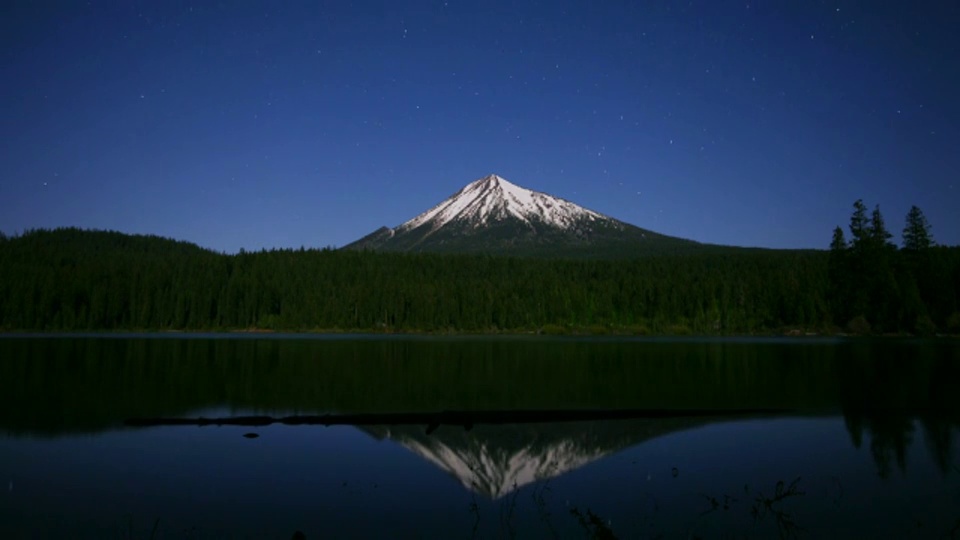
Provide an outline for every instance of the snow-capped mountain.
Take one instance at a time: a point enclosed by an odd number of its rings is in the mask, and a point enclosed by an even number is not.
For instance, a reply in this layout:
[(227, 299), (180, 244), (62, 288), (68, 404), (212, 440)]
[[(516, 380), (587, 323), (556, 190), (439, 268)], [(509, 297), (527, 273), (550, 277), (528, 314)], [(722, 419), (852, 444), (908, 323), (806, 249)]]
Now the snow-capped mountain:
[(583, 221), (610, 221), (616, 227), (620, 223), (613, 219), (560, 198), (522, 188), (496, 175), (490, 175), (471, 183), (437, 206), (397, 227), (396, 232), (400, 233), (426, 226), (433, 232), (449, 224), (458, 222), (475, 229), (509, 218), (517, 219), (533, 228), (539, 225), (568, 229)]
[(383, 227), (363, 238), (346, 246), (347, 249), (402, 251), (488, 252), (526, 254), (577, 254), (586, 255), (618, 249), (662, 250), (666, 248), (697, 245), (693, 242), (665, 236), (639, 228), (557, 197), (518, 186), (493, 173), (468, 184), (450, 197), (427, 211), (394, 228)]

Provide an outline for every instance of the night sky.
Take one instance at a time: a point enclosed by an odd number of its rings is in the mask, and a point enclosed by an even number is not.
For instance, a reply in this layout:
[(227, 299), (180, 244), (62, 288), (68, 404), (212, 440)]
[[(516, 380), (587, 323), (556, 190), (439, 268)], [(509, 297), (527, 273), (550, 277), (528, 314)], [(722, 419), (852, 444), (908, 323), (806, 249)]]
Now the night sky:
[(846, 226), (856, 198), (880, 207), (897, 242), (910, 204), (924, 210), (938, 243), (960, 244), (960, 6), (958, 1), (542, 1), (433, 1), (31, 2), (7, 0), (0, 7), (0, 230), (8, 234), (39, 227), (76, 226), (175, 237), (218, 250), (341, 246), (383, 225), (395, 226), (432, 206), (475, 179), (494, 172), (523, 187), (550, 193), (644, 228), (705, 242), (784, 248), (827, 248), (834, 225)]

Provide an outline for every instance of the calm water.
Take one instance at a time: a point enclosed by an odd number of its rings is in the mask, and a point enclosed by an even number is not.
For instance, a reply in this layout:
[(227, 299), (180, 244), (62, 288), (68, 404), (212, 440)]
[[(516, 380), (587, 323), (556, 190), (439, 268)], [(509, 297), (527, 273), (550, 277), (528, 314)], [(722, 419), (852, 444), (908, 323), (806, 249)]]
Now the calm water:
[[(177, 336), (169, 337), (8, 337), (0, 339), (0, 538), (289, 538), (299, 529), (309, 538), (582, 538), (611, 531), (617, 538), (940, 537), (960, 534), (960, 344), (954, 341), (644, 340)], [(175, 420), (250, 416), (269, 416), (253, 425), (171, 425)], [(290, 416), (350, 414), (345, 425), (299, 424)], [(459, 416), (430, 416), (440, 411), (459, 411)], [(146, 419), (158, 425), (135, 427)]]

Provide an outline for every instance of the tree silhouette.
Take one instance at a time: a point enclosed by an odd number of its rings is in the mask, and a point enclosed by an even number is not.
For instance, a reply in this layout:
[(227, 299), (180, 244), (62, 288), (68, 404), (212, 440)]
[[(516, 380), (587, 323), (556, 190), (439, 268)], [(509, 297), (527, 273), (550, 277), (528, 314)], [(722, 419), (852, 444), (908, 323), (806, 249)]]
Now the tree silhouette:
[(906, 217), (906, 224), (902, 233), (902, 245), (903, 249), (913, 251), (918, 251), (926, 249), (934, 245), (933, 239), (931, 233), (931, 227), (927, 221), (923, 213), (918, 207), (914, 205), (910, 209)]
[(869, 236), (868, 221), (866, 213), (867, 209), (861, 198), (854, 202), (854, 212), (851, 217), (849, 226), (852, 237), (851, 242), (851, 247), (858, 249), (862, 248), (866, 243)]
[(873, 247), (877, 249), (888, 247), (896, 247), (887, 241), (892, 238), (892, 234), (887, 231), (883, 217), (880, 211), (879, 205), (876, 205), (871, 215), (870, 225), (867, 232)]
[(838, 225), (834, 230), (833, 236), (830, 246), (828, 269), (830, 285), (829, 290), (829, 303), (835, 323), (848, 320), (851, 315), (849, 308), (851, 284), (848, 278), (850, 274), (848, 247), (843, 231)]
[(917, 206), (911, 207), (904, 232), (904, 250), (899, 250), (889, 239), (893, 237), (887, 229), (878, 204), (868, 218), (864, 201), (857, 199), (850, 221), (851, 241), (847, 242), (840, 227), (835, 228), (830, 245), (828, 272), (828, 288), (830, 313), (835, 324), (844, 324), (855, 333), (907, 331), (929, 336), (941, 328), (950, 328), (950, 316), (958, 309), (958, 277), (960, 273), (960, 250), (933, 246), (929, 225)]

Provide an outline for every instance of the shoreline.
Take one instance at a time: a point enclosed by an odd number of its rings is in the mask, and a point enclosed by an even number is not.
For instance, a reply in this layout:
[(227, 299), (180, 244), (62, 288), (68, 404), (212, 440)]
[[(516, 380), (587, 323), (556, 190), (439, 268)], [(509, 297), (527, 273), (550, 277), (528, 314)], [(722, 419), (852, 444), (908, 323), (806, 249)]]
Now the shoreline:
[(119, 329), (73, 330), (0, 329), (0, 337), (25, 336), (55, 336), (142, 335), (165, 336), (209, 334), (220, 336), (261, 336), (265, 337), (296, 336), (312, 337), (329, 336), (390, 337), (542, 337), (660, 339), (741, 339), (762, 338), (771, 339), (782, 338), (794, 340), (845, 339), (959, 339), (960, 335), (941, 333), (925, 336), (907, 333), (855, 334), (843, 332), (801, 331), (794, 330), (733, 333), (666, 333), (618, 331), (614, 329), (593, 332), (586, 328), (576, 328), (561, 332), (536, 330), (479, 330), (475, 331), (453, 330), (400, 330), (342, 329), (338, 328), (301, 330), (256, 328), (234, 329)]

